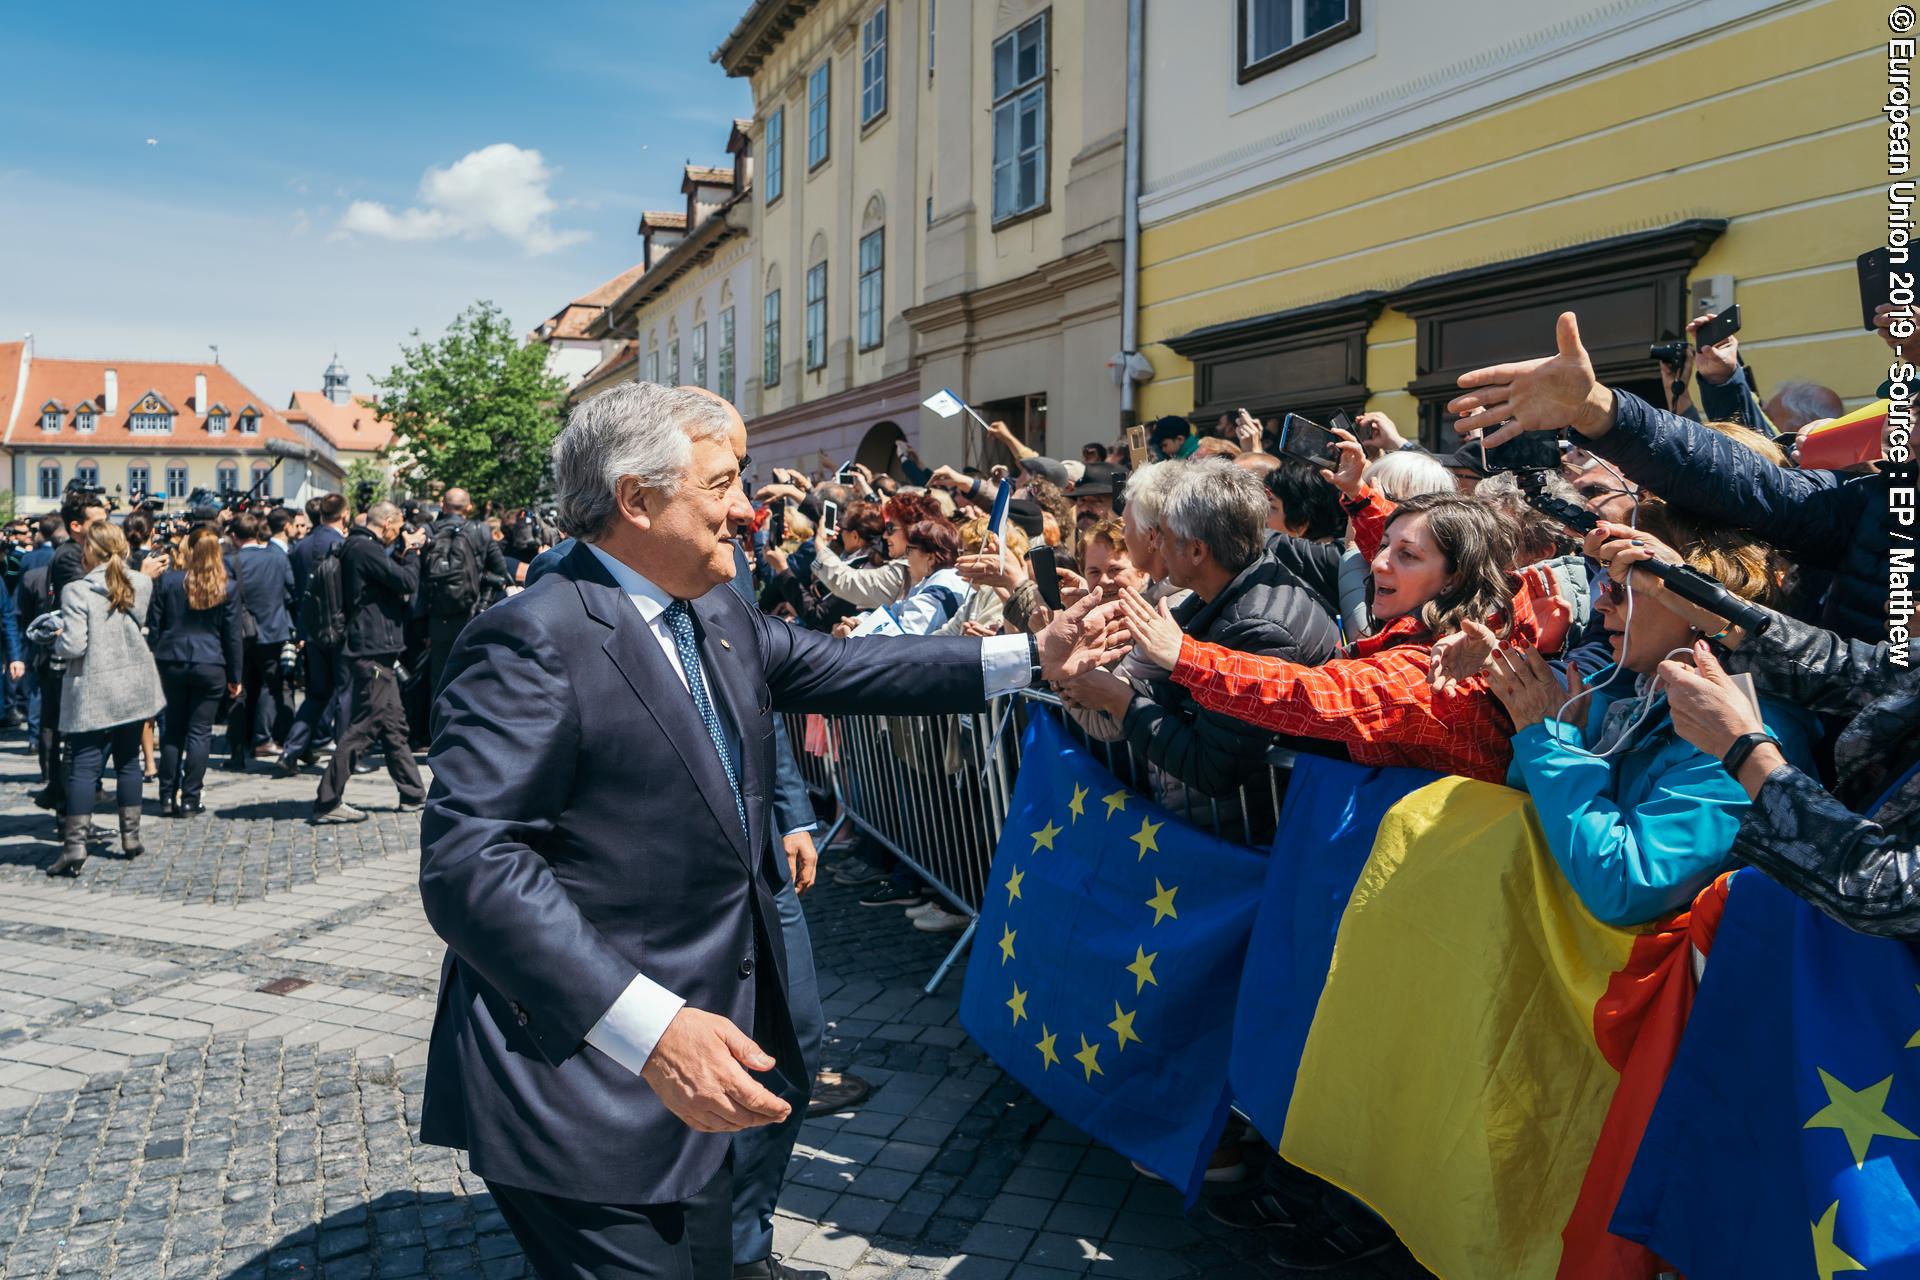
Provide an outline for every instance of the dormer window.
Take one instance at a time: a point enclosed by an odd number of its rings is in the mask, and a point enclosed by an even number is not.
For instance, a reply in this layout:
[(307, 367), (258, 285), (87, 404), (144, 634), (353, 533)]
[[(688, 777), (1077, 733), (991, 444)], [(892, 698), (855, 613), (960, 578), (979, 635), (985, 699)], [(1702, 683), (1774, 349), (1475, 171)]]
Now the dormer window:
[(63, 414), (57, 406), (50, 405), (43, 408), (41, 415), (41, 430), (48, 433), (58, 433), (61, 429)]
[(252, 435), (260, 433), (260, 420), (256, 411), (250, 407), (242, 411), (238, 419), (238, 433)]
[(223, 411), (216, 410), (208, 415), (207, 428), (210, 433), (217, 434), (225, 434), (228, 425), (227, 414)]
[(83, 407), (75, 414), (75, 428), (78, 433), (93, 433), (96, 428), (96, 413), (91, 407)]
[(129, 415), (129, 431), (140, 434), (165, 434), (171, 431), (174, 411), (171, 405), (154, 393), (150, 392), (134, 403)]

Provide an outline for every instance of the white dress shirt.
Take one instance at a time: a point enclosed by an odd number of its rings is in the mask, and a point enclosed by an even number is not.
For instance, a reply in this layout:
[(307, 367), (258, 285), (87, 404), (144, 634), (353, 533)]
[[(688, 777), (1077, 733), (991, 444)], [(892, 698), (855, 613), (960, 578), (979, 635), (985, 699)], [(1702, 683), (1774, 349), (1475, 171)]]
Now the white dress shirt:
[[(640, 1073), (665, 1029), (686, 1001), (640, 972), (585, 1037), (588, 1043), (636, 1074)], [(640, 573), (589, 542), (587, 547), (629, 597), (661, 647), (672, 669), (691, 693), (675, 639), (663, 615), (675, 598)], [(988, 698), (1026, 687), (1032, 675), (1026, 636), (997, 636), (982, 640), (982, 669)]]

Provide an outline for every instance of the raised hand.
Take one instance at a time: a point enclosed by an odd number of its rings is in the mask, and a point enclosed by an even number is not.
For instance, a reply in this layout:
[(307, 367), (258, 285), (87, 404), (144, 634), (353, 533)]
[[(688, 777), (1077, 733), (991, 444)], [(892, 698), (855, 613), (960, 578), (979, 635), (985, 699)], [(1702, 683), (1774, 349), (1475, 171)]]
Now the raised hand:
[(1117, 602), (1122, 616), (1133, 638), (1135, 652), (1143, 659), (1170, 672), (1177, 664), (1183, 635), (1163, 599), (1155, 609), (1133, 588), (1124, 588)]
[(1577, 317), (1571, 312), (1562, 312), (1556, 325), (1556, 353), (1548, 357), (1485, 367), (1461, 375), (1457, 382), (1468, 393), (1452, 399), (1446, 409), (1461, 417), (1455, 428), (1461, 436), (1477, 430), (1486, 432), (1485, 443), (1491, 449), (1530, 431), (1570, 427), (1593, 439), (1612, 426), (1614, 411), (1613, 392), (1598, 383), (1592, 363), (1580, 339)]
[[(1717, 343), (1697, 348), (1694, 360), (1694, 370), (1704, 381), (1719, 386), (1729, 381), (1739, 368), (1737, 335), (1730, 335)], [(1717, 313), (1707, 313), (1688, 323), (1686, 327), (1687, 338), (1692, 338), (1700, 327), (1717, 317)]]
[(1499, 648), (1499, 638), (1489, 627), (1474, 619), (1465, 619), (1460, 630), (1435, 641), (1432, 647), (1432, 666), (1429, 673), (1429, 684), (1437, 694), (1446, 695), (1457, 691), (1464, 682), (1482, 674), (1493, 654)]
[(1735, 740), (1749, 732), (1763, 732), (1765, 727), (1743, 691), (1726, 672), (1703, 640), (1694, 644), (1691, 664), (1674, 658), (1663, 661), (1658, 668), (1659, 681), (1665, 691), (1674, 728), (1682, 738), (1712, 758), (1723, 758)]
[(1339, 428), (1332, 428), (1333, 434), (1338, 438), (1335, 444), (1337, 467), (1333, 470), (1321, 469), (1320, 476), (1340, 491), (1343, 496), (1350, 499), (1358, 497), (1363, 484), (1363, 475), (1367, 460), (1364, 448), (1351, 433)]
[(640, 1073), (664, 1105), (686, 1124), (699, 1132), (731, 1132), (782, 1121), (790, 1114), (791, 1106), (751, 1078), (746, 1070), (765, 1071), (774, 1068), (776, 1061), (727, 1018), (684, 1005), (669, 1023)]

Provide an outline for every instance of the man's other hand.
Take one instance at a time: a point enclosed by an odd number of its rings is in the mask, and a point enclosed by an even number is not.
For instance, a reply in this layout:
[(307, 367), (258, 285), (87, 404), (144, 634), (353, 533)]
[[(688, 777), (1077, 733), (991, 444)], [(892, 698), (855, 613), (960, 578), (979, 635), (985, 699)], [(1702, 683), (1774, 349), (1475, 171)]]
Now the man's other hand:
[(791, 1111), (790, 1105), (753, 1080), (746, 1072), (771, 1070), (776, 1061), (726, 1018), (684, 1005), (669, 1022), (640, 1073), (669, 1110), (696, 1131), (716, 1133), (731, 1132), (783, 1121)]
[(796, 894), (803, 894), (811, 888), (816, 879), (818, 856), (812, 833), (808, 831), (797, 831), (783, 837), (783, 848), (789, 863), (790, 875)]

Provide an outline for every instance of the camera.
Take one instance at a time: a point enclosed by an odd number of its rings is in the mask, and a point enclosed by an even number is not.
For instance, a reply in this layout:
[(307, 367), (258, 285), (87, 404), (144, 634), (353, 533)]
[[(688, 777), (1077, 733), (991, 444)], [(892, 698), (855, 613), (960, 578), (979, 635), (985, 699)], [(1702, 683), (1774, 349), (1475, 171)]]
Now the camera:
[(1654, 343), (1650, 345), (1649, 352), (1651, 358), (1670, 368), (1683, 368), (1691, 348), (1686, 340), (1674, 340)]

